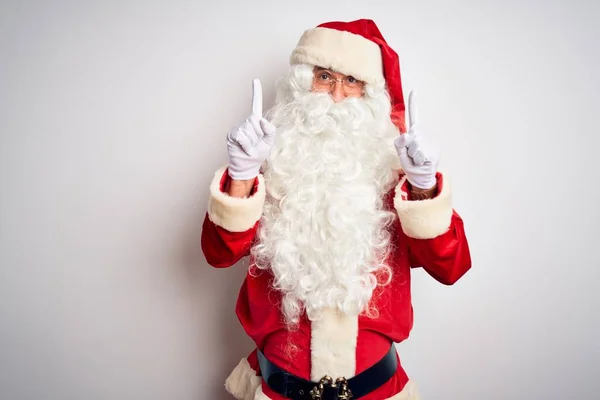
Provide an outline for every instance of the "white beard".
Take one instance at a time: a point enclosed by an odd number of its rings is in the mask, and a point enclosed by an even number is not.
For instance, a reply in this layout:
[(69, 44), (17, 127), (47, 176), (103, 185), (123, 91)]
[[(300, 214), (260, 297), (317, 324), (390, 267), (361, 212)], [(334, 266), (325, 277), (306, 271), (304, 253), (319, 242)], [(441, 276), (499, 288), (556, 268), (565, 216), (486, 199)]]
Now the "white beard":
[(288, 324), (296, 324), (304, 310), (310, 320), (317, 320), (323, 308), (335, 308), (349, 315), (357, 315), (364, 311), (370, 312), (369, 301), (377, 284), (386, 284), (391, 277), (391, 269), (385, 264), (390, 244), (389, 224), (396, 217), (394, 213), (384, 210), (383, 196), (395, 185), (397, 157), (392, 143), (398, 132), (389, 119), (389, 99), (383, 90), (369, 92), (362, 98), (349, 98), (335, 104), (328, 94), (307, 91), (308, 78), (312, 79), (312, 67), (301, 66), (296, 68), (280, 88), (279, 98), (270, 118), (278, 128), (276, 142), (264, 171), (267, 196), (256, 245), (251, 249), (257, 268), (271, 270), (274, 276), (273, 287), (283, 293), (282, 311)]

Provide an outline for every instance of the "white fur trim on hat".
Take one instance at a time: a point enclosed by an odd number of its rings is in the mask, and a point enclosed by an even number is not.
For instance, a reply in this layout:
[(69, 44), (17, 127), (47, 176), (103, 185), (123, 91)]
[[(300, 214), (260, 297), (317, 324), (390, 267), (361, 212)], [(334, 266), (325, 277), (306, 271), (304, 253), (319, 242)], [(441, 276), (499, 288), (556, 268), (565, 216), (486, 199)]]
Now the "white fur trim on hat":
[(357, 34), (329, 28), (317, 27), (304, 32), (290, 58), (291, 64), (308, 64), (332, 69), (337, 72), (353, 76), (368, 83), (384, 83), (383, 68), (381, 50), (377, 44)]
[(229, 376), (226, 380), (225, 385), (226, 390), (237, 400), (253, 400), (257, 389), (261, 384), (262, 378), (256, 375), (256, 371), (251, 367), (246, 358), (243, 358)]
[(442, 182), (441, 192), (435, 198), (415, 201), (408, 201), (407, 193), (401, 190), (406, 181), (406, 176), (404, 176), (397, 185), (394, 200), (394, 205), (398, 213), (402, 228), (406, 235), (413, 238), (424, 239), (429, 239), (434, 238), (444, 233), (449, 229), (453, 212), (452, 205), (450, 182), (445, 178)]
[(317, 382), (325, 375), (350, 378), (355, 375), (356, 367), (356, 350), (358, 334), (358, 316), (349, 316), (339, 311), (331, 309), (325, 309), (321, 314), (319, 319), (311, 322), (311, 380)]
[(210, 186), (210, 195), (208, 207), (208, 215), (210, 220), (215, 224), (231, 232), (243, 232), (253, 227), (257, 221), (261, 218), (266, 194), (264, 178), (260, 173), (258, 177), (259, 182), (257, 191), (252, 196), (245, 198), (241, 198), (233, 197), (221, 191), (221, 180), (227, 168), (223, 167), (216, 172)]

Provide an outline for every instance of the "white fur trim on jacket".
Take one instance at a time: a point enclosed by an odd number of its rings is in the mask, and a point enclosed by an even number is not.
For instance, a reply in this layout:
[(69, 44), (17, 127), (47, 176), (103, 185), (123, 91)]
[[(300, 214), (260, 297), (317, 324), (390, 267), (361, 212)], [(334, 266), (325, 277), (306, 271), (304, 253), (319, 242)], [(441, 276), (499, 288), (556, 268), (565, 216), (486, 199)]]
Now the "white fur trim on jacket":
[(236, 400), (251, 400), (255, 399), (255, 394), (262, 381), (261, 377), (256, 375), (256, 371), (250, 366), (246, 358), (243, 358), (225, 381), (225, 387), (228, 393), (230, 393)]
[(325, 375), (350, 378), (355, 375), (356, 367), (356, 350), (358, 334), (358, 316), (352, 317), (331, 309), (326, 309), (316, 321), (311, 322), (311, 380), (317, 382)]
[(405, 175), (397, 185), (394, 200), (394, 205), (398, 213), (402, 228), (406, 235), (413, 238), (424, 239), (429, 239), (434, 238), (444, 233), (449, 229), (453, 212), (452, 206), (451, 189), (448, 181), (445, 177), (442, 182), (442, 191), (434, 198), (425, 200), (411, 201), (407, 201), (407, 193), (401, 190), (406, 181)]
[(257, 387), (253, 400), (271, 400), (271, 398), (265, 395), (262, 389), (262, 386), (258, 386), (260, 387)]
[(331, 69), (370, 83), (380, 83), (384, 81), (381, 51), (377, 44), (357, 34), (328, 28), (316, 27), (304, 32), (290, 58), (291, 65), (304, 63)]
[[(422, 400), (416, 385), (413, 381), (409, 381), (405, 386), (401, 392), (384, 400)], [(272, 400), (266, 396), (262, 390), (262, 387), (258, 386), (255, 396), (253, 400)]]
[(260, 173), (258, 177), (259, 182), (257, 191), (251, 197), (243, 198), (232, 197), (221, 191), (221, 180), (227, 168), (223, 167), (216, 172), (210, 186), (210, 197), (208, 205), (208, 215), (210, 220), (217, 225), (231, 232), (243, 232), (253, 227), (257, 221), (261, 218), (266, 194), (264, 178)]

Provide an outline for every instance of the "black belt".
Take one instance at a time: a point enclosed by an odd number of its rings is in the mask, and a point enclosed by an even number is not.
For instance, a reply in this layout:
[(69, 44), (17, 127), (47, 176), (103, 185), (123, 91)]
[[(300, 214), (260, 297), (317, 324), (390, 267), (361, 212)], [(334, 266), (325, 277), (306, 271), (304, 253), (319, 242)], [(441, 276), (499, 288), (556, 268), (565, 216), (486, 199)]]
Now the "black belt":
[(318, 382), (312, 382), (291, 374), (275, 365), (265, 358), (264, 354), (258, 349), (257, 354), (262, 377), (270, 388), (277, 393), (287, 398), (295, 400), (338, 400), (357, 399), (364, 396), (378, 388), (388, 381), (396, 372), (398, 364), (395, 346), (392, 344), (386, 355), (372, 367), (349, 379), (325, 376)]

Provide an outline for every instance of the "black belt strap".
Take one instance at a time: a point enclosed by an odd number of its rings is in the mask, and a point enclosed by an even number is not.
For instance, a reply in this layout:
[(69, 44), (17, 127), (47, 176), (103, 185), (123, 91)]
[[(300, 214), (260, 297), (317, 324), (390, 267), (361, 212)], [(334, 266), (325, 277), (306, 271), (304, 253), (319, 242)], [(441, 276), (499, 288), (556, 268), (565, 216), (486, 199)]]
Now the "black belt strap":
[[(269, 387), (274, 391), (287, 398), (295, 400), (311, 400), (316, 399), (311, 394), (319, 384), (318, 382), (312, 382), (296, 376), (278, 367), (265, 358), (264, 354), (258, 349), (257, 354), (261, 372), (263, 378)], [(395, 373), (397, 369), (398, 363), (396, 349), (392, 343), (390, 349), (384, 357), (374, 365), (361, 373), (347, 380), (348, 388), (352, 394), (351, 399), (358, 399), (364, 396), (378, 388), (388, 381)], [(339, 387), (335, 388), (330, 385), (324, 385), (324, 390), (320, 400), (336, 400), (343, 397), (338, 397), (340, 391)], [(338, 377), (332, 377), (334, 384)]]

